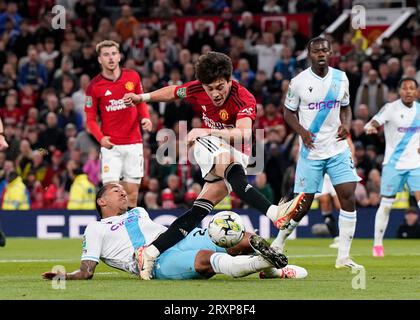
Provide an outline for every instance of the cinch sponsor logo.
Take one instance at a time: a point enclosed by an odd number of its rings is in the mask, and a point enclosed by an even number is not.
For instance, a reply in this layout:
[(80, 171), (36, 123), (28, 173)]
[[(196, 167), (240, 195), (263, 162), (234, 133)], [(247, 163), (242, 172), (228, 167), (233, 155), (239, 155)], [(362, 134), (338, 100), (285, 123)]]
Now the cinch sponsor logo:
[(316, 103), (311, 103), (308, 105), (308, 109), (311, 110), (316, 110), (329, 109), (336, 108), (340, 107), (340, 101), (338, 100), (331, 100), (329, 101), (323, 101)]
[(112, 99), (108, 102), (110, 102), (110, 105), (106, 106), (106, 111), (108, 112), (121, 110), (127, 108), (129, 108), (124, 104), (124, 100), (122, 99), (114, 100), (116, 99)]
[(129, 223), (135, 220), (136, 219), (138, 219), (138, 216), (130, 216), (130, 217), (116, 224), (112, 225), (110, 229), (111, 231), (115, 231), (119, 229), (120, 227), (126, 225), (124, 224)]
[(420, 132), (420, 127), (398, 127), (397, 131), (401, 133), (410, 132), (412, 132), (417, 133), (415, 132)]

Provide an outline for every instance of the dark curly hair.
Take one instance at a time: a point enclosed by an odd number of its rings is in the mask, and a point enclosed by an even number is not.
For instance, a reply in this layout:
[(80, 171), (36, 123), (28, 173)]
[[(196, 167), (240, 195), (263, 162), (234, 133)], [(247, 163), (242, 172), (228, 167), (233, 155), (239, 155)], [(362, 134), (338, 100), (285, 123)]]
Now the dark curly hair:
[(197, 62), (195, 67), (196, 71), (196, 78), (203, 84), (209, 84), (219, 79), (226, 79), (228, 82), (231, 78), (232, 72), (232, 62), (230, 58), (226, 55), (222, 53), (218, 52), (210, 52), (206, 54), (201, 56), (200, 56)]

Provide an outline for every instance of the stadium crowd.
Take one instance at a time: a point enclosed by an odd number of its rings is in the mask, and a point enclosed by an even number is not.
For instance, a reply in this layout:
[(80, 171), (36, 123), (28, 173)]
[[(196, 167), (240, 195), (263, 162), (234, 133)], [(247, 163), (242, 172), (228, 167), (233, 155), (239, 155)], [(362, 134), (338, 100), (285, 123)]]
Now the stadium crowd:
[[(42, 0), (38, 1), (0, 1), (0, 114), (9, 148), (0, 153), (0, 192), (2, 196), (2, 210), (51, 208), (94, 209), (95, 190), (101, 184), (100, 171), (99, 145), (85, 127), (85, 91), (89, 82), (100, 70), (94, 47), (101, 40), (110, 39), (121, 44), (124, 68), (136, 69), (141, 76), (144, 92), (149, 92), (170, 84), (180, 84), (194, 79), (194, 64), (200, 54), (213, 50), (226, 53), (232, 58), (235, 79), (253, 93), (259, 105), (255, 128), (264, 130), (264, 173), (248, 178), (270, 201), (277, 201), (284, 196), (292, 197), (298, 146), (297, 135), (286, 126), (282, 113), (283, 103), (290, 79), (306, 67), (306, 61), (296, 59), (304, 51), (308, 37), (299, 31), (296, 22), (263, 30), (253, 20), (254, 13), (313, 13), (312, 34), (317, 36), (337, 17), (348, 1), (284, 1), (269, 0), (261, 1), (231, 0), (208, 1), (180, 0), (139, 1), (93, 0), (65, 1)], [(327, 34), (332, 43), (333, 54), (330, 65), (345, 71), (349, 79), (351, 104), (353, 112), (352, 137), (355, 147), (354, 159), (361, 181), (356, 189), (358, 206), (378, 206), (382, 162), (384, 151), (384, 135), (366, 136), (363, 125), (386, 103), (398, 99), (397, 84), (404, 75), (420, 80), (420, 30), (418, 17), (413, 16), (396, 34), (379, 45), (373, 45), (368, 55), (366, 40), (359, 32), (347, 31), (336, 37)], [(179, 159), (164, 159), (163, 163), (155, 158), (158, 148), (157, 133), (164, 128), (173, 129), (178, 135), (181, 121), (186, 121), (188, 128), (201, 128), (200, 106), (191, 106), (182, 102), (149, 104), (154, 130), (143, 135), (145, 175), (140, 189), (139, 204), (148, 209), (188, 208), (199, 194), (203, 183), (198, 166), (179, 164)], [(220, 22), (212, 36), (203, 20), (197, 19), (194, 32), (185, 42), (177, 37), (177, 25), (168, 18), (175, 16), (202, 15), (220, 15)], [(67, 10), (66, 29), (53, 29), (51, 8), (56, 3), (65, 5)], [(144, 15), (162, 19), (161, 30), (142, 22)], [(234, 194), (220, 205), (235, 208), (244, 206)]]

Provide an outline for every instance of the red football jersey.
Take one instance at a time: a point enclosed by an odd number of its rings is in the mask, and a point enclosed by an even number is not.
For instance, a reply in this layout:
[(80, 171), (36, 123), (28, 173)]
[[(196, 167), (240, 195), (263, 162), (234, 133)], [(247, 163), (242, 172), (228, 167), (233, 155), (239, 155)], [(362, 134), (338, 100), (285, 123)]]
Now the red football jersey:
[[(103, 136), (111, 136), (110, 141), (117, 145), (133, 144), (142, 142), (139, 119), (146, 118), (150, 118), (146, 103), (141, 103), (136, 106), (127, 107), (124, 103), (123, 97), (126, 93), (133, 92), (137, 94), (143, 93), (140, 76), (136, 71), (128, 69), (121, 69), (121, 74), (119, 78), (114, 81), (106, 78), (101, 74), (98, 75), (91, 81), (86, 90), (86, 95), (85, 110), (87, 117), (87, 126), (96, 139), (100, 142)], [(101, 130), (97, 128), (96, 117), (99, 114), (101, 121)]]
[(175, 90), (174, 95), (191, 103), (200, 106), (202, 113), (203, 125), (208, 128), (217, 129), (234, 128), (237, 120), (243, 118), (248, 117), (255, 121), (256, 115), (256, 101), (253, 95), (236, 81), (232, 80), (231, 92), (222, 107), (215, 106), (210, 98), (205, 91), (202, 85), (199, 81), (192, 81), (176, 87)]

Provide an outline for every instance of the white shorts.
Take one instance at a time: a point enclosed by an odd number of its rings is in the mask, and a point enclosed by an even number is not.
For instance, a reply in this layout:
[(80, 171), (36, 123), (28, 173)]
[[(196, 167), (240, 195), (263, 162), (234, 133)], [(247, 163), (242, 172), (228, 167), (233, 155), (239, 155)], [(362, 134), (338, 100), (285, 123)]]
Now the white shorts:
[(223, 179), (227, 187), (229, 194), (232, 190), (231, 185), (222, 177), (217, 176), (210, 172), (213, 168), (215, 164), (215, 158), (223, 153), (228, 153), (234, 158), (234, 162), (242, 165), (245, 171), (249, 161), (249, 156), (242, 153), (228, 144), (226, 141), (221, 138), (213, 136), (207, 136), (205, 137), (197, 138), (194, 147), (194, 157), (201, 170), (202, 176), (206, 182), (213, 182), (218, 181)]
[(315, 194), (315, 198), (317, 198), (322, 195), (329, 194), (334, 197), (335, 195), (336, 197), (336, 192), (334, 187), (332, 184), (331, 179), (327, 173), (326, 175), (325, 173), (322, 187), (322, 191), (321, 193), (317, 193)]
[(143, 156), (143, 146), (140, 142), (136, 144), (122, 145), (116, 145), (111, 148), (113, 149), (107, 149), (101, 146), (101, 164), (102, 182), (105, 184), (111, 182), (117, 182), (121, 180), (131, 183), (140, 184), (144, 173), (143, 170), (144, 161)]

